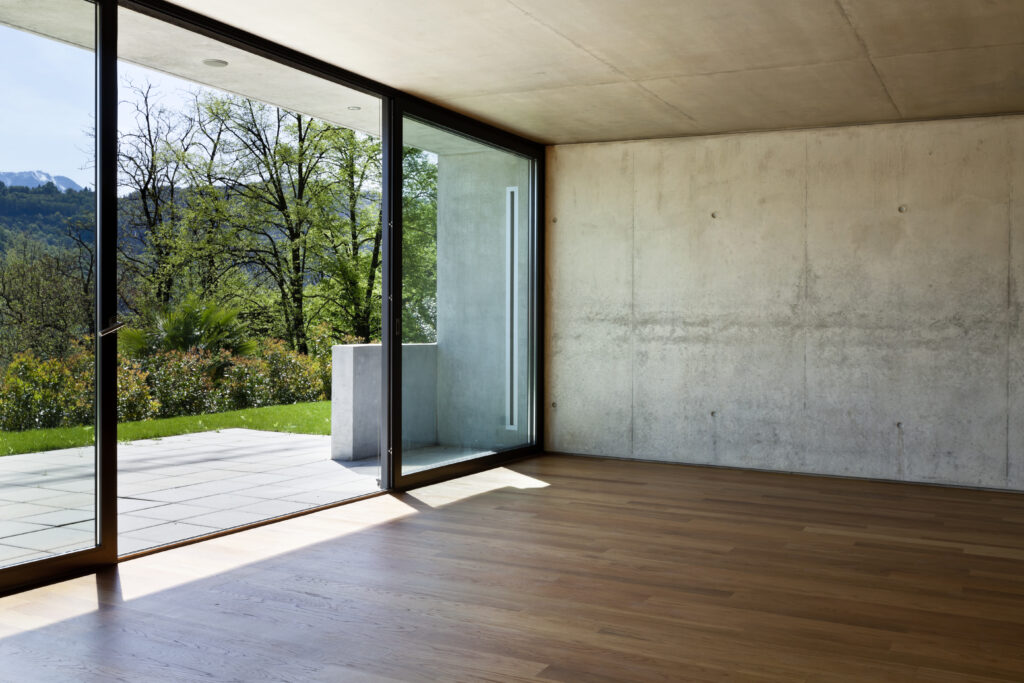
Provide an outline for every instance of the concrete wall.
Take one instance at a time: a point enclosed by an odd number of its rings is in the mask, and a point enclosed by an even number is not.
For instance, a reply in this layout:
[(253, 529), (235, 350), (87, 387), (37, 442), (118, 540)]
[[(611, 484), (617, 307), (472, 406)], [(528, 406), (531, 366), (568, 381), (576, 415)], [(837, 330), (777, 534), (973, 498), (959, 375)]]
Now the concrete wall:
[(436, 344), (424, 343), (420, 344), (404, 343), (402, 347), (402, 372), (403, 380), (402, 403), (402, 426), (404, 446), (411, 449), (438, 444), (438, 422), (439, 408), (437, 400), (438, 392), (438, 348)]
[[(438, 154), (437, 281), (437, 376), (438, 440), (443, 445), (490, 449), (507, 448), (528, 443), (530, 436), (528, 414), (528, 341), (529, 205), (529, 164), (525, 159), (473, 143), (474, 151)], [(518, 187), (519, 238), (516, 336), (519, 348), (518, 399), (519, 418), (516, 429), (507, 428), (506, 379), (507, 334), (506, 187)]]
[(1024, 338), (1018, 325), (1024, 263), (1024, 116), (553, 147), (548, 156), (546, 400), (547, 448), (554, 451), (890, 479), (1024, 489)]

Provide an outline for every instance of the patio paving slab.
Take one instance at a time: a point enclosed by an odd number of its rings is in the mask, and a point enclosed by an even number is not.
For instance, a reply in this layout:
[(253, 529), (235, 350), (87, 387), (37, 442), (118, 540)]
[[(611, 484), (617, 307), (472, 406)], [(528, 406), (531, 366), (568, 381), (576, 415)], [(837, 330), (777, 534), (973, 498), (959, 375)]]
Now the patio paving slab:
[[(330, 437), (243, 429), (228, 429), (118, 444), (119, 550), (126, 554), (377, 491), (377, 459), (346, 463), (330, 460)], [(85, 447), (0, 457), (0, 567), (93, 546), (94, 448)]]
[(207, 509), (204, 513), (188, 519), (189, 523), (223, 529), (227, 529), (260, 521), (266, 518), (264, 514), (252, 512), (244, 512), (236, 510), (216, 510), (212, 511)]
[(142, 529), (166, 523), (166, 521), (158, 518), (146, 517), (141, 517), (134, 514), (121, 514), (118, 518), (118, 527), (121, 534), (130, 533)]
[(59, 527), (69, 525), (94, 519), (96, 514), (91, 510), (82, 510), (71, 508), (66, 508), (40, 514), (18, 518), (18, 521), (44, 525), (54, 527)]
[[(119, 550), (126, 554), (378, 491), (378, 459), (348, 462), (330, 460), (330, 436), (294, 434), (246, 429), (229, 429), (123, 443), (118, 446)], [(93, 546), (94, 448), (79, 448), (0, 457), (0, 567)], [(475, 449), (437, 446), (404, 453), (406, 473), (488, 454)]]
[(10, 503), (12, 504), (0, 505), (0, 519), (7, 520), (18, 520), (24, 517), (28, 517), (50, 512), (55, 512), (60, 510), (60, 508), (32, 503)]
[(133, 515), (137, 517), (153, 519), (164, 521), (178, 521), (187, 519), (194, 516), (209, 513), (209, 509), (203, 507), (181, 503), (171, 503), (141, 510), (134, 512)]
[(48, 527), (43, 525), (24, 522), (16, 520), (0, 520), (0, 538), (12, 537), (18, 535), (35, 531), (39, 531)]
[(240, 508), (240, 507), (262, 501), (264, 499), (257, 497), (232, 494), (219, 494), (190, 500), (188, 504), (218, 510), (228, 510)]
[(118, 513), (123, 514), (144, 509), (158, 506), (163, 504), (158, 502), (123, 497), (119, 497), (118, 502)]
[(54, 549), (65, 549), (69, 547), (76, 549), (83, 549), (92, 547), (95, 538), (93, 532), (65, 527), (49, 527), (42, 530), (21, 534), (3, 539), (5, 544), (24, 549), (48, 552)]

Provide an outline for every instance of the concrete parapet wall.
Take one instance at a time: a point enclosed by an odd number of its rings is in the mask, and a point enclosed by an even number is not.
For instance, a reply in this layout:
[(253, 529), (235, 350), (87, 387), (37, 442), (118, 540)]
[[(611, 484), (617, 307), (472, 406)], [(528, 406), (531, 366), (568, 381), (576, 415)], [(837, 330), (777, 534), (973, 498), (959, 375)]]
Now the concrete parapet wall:
[(548, 156), (546, 400), (546, 448), (553, 451), (1024, 490), (1024, 343), (1019, 322), (1024, 263), (1024, 117), (1005, 117), (553, 147)]
[[(332, 347), (332, 399), (331, 458), (337, 460), (352, 460), (377, 457), (380, 452), (382, 359), (381, 344), (356, 344), (352, 345), (336, 345)], [(407, 391), (403, 392), (403, 426), (408, 442), (416, 447), (437, 444), (437, 344), (403, 344), (403, 372)]]

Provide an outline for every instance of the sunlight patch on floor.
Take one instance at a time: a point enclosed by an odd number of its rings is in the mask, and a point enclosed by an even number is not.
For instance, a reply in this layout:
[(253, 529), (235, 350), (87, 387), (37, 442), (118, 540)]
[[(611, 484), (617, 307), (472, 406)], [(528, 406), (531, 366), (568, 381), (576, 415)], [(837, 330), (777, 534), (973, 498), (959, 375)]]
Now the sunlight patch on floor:
[(520, 473), (505, 467), (500, 467), (449, 481), (412, 490), (407, 495), (431, 507), (440, 507), (472, 497), (505, 488), (528, 489), (549, 487), (546, 482)]
[(415, 508), (389, 495), (384, 495), (302, 516), (124, 562), (119, 565), (121, 599), (127, 601), (238, 569), (242, 567), (317, 544), (330, 541), (417, 513)]

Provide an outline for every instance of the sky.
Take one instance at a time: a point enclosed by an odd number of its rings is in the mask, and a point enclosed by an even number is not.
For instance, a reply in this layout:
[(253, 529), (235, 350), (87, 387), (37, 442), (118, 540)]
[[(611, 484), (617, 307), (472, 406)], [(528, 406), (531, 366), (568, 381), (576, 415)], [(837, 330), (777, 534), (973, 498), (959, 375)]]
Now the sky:
[[(68, 177), (84, 187), (94, 187), (93, 144), (91, 136), (94, 125), (94, 52), (0, 25), (0, 171), (41, 171)], [(119, 63), (119, 78), (123, 83), (126, 78), (138, 83), (146, 80), (155, 85), (165, 104), (173, 106), (175, 101), (184, 102), (183, 92), (193, 85), (161, 73), (126, 63)]]

